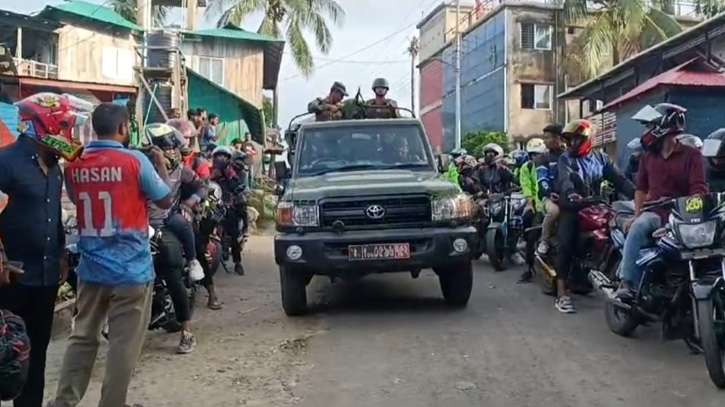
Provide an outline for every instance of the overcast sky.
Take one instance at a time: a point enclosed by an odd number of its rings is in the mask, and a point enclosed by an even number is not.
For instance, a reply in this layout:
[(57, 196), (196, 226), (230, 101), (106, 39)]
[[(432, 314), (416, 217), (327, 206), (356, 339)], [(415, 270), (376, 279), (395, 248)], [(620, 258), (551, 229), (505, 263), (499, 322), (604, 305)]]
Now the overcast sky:
[[(306, 105), (313, 97), (325, 95), (334, 80), (342, 81), (352, 95), (360, 85), (365, 95), (372, 96), (370, 86), (374, 78), (381, 76), (387, 77), (391, 85), (390, 97), (397, 99), (401, 106), (409, 107), (411, 98), (410, 63), (405, 51), (410, 37), (417, 34), (415, 25), (442, 0), (337, 0), (346, 11), (347, 17), (343, 25), (331, 28), (335, 38), (331, 52), (327, 56), (315, 51), (316, 72), (309, 80), (299, 75), (289, 54), (286, 50), (280, 74), (279, 94), (280, 98), (280, 125), (285, 128), (288, 120), (306, 109)], [(36, 12), (49, 4), (60, 4), (62, 0), (0, 0), (0, 8), (18, 12)], [(251, 17), (243, 25), (244, 29), (257, 30), (260, 17)], [(102, 5), (106, 0), (86, 0)], [(213, 25), (212, 21), (204, 21), (204, 25)]]

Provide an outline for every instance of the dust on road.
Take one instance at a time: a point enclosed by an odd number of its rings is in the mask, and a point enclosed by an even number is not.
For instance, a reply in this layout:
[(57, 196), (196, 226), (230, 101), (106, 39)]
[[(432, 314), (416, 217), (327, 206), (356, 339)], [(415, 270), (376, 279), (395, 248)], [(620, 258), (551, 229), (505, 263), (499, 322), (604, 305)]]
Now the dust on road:
[[(271, 236), (252, 238), (244, 258), (248, 276), (238, 277), (219, 271), (219, 290), (226, 307), (217, 313), (200, 307), (195, 316), (195, 330), (200, 344), (195, 353), (184, 356), (174, 354), (177, 335), (151, 332), (128, 401), (150, 407), (222, 406), (397, 407), (565, 407), (722, 406), (723, 395), (709, 382), (702, 357), (690, 355), (682, 342), (660, 343), (656, 327), (643, 329), (632, 339), (620, 338), (609, 332), (604, 322), (601, 299), (576, 298), (579, 314), (565, 316), (555, 311), (552, 299), (542, 295), (534, 285), (515, 285), (518, 270), (495, 274), (484, 259), (476, 262), (473, 294), (467, 310), (452, 311), (443, 305), (436, 276), (426, 271), (415, 281), (407, 275), (375, 276), (353, 283), (335, 283), (317, 278), (310, 287), (314, 316), (288, 319), (281, 311), (277, 273), (271, 251)], [(62, 341), (55, 341), (49, 357), (49, 391), (53, 391), (62, 352)], [(89, 393), (82, 406), (97, 405), (103, 365), (101, 361)]]

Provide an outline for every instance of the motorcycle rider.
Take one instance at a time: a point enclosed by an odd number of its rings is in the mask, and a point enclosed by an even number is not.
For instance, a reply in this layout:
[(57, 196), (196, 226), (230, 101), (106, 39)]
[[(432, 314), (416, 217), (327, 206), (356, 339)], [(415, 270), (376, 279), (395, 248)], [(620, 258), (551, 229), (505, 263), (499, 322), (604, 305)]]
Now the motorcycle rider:
[(519, 179), (519, 175), (520, 169), (523, 165), (530, 161), (529, 153), (525, 150), (517, 149), (508, 154), (508, 158), (515, 163), (513, 173), (515, 179)]
[(546, 254), (549, 249), (549, 240), (554, 234), (556, 223), (560, 213), (558, 203), (557, 205), (558, 196), (555, 190), (557, 175), (557, 169), (559, 158), (566, 150), (566, 145), (561, 135), (563, 126), (556, 124), (552, 124), (544, 128), (544, 139), (548, 152), (541, 157), (537, 166), (537, 176), (538, 190), (544, 210), (544, 217), (542, 223), (542, 232), (541, 239), (537, 248), (537, 252), (541, 255)]
[[(527, 200), (527, 207), (524, 216), (524, 229), (528, 228), (535, 222), (536, 216), (544, 210), (543, 204), (539, 194), (537, 170), (536, 170), (542, 154), (546, 153), (546, 146), (544, 140), (540, 138), (531, 138), (526, 145), (527, 160), (519, 169), (518, 177), (522, 192)], [(530, 280), (532, 276), (531, 270), (527, 269), (520, 275), (519, 282), (525, 282)], [(527, 252), (527, 258), (532, 261), (532, 254)], [(526, 247), (526, 242), (522, 241), (522, 249)]]
[[(226, 217), (224, 223), (224, 232), (231, 240), (231, 250), (235, 274), (244, 275), (245, 271), (241, 262), (242, 240), (247, 238), (248, 219), (246, 193), (245, 174), (233, 165), (234, 154), (228, 146), (218, 146), (212, 154), (213, 162), (212, 180), (218, 184), (222, 189), (223, 200), (227, 208)], [(240, 231), (240, 221), (243, 223)]]
[(314, 113), (317, 121), (322, 121), (339, 120), (343, 118), (343, 113), (341, 109), (341, 103), (344, 97), (349, 95), (348, 94), (345, 87), (341, 82), (336, 81), (333, 84), (328, 95), (323, 98), (316, 98), (308, 104), (308, 113)]
[(460, 175), (457, 160), (463, 160), (460, 158), (468, 153), (465, 149), (459, 148), (460, 149), (455, 149), (450, 152), (448, 158), (448, 166), (446, 171), (444, 177), (456, 186), (459, 190), (461, 189), (460, 180)]
[(459, 182), (463, 191), (473, 196), (484, 191), (482, 191), (479, 180), (477, 176), (476, 170), (478, 163), (475, 157), (470, 155), (462, 157), (462, 161), (459, 168), (460, 178)]
[(557, 286), (557, 298), (555, 304), (556, 309), (563, 313), (572, 313), (576, 312), (571, 299), (567, 294), (566, 285), (577, 246), (577, 239), (579, 231), (578, 212), (581, 208), (581, 200), (599, 190), (602, 182), (606, 180), (610, 182), (626, 196), (632, 196), (634, 192), (634, 186), (617, 168), (606, 153), (599, 151), (593, 151), (592, 140), (594, 133), (593, 125), (588, 120), (576, 119), (567, 124), (562, 130), (562, 134), (567, 146), (567, 151), (560, 156), (557, 166), (557, 186), (555, 190), (559, 192), (559, 200), (560, 210), (558, 234), (560, 245), (556, 262)]
[(385, 98), (389, 90), (389, 84), (386, 78), (376, 78), (372, 84), (372, 89), (376, 96), (366, 102), (367, 108), (367, 116), (370, 118), (397, 118), (401, 117), (397, 108), (399, 106), (395, 100)]
[(725, 128), (720, 128), (711, 133), (704, 142), (702, 153), (706, 160), (706, 179), (712, 191), (721, 192), (725, 192), (725, 142)]
[(490, 193), (504, 193), (510, 191), (516, 182), (515, 178), (511, 170), (503, 164), (504, 152), (503, 148), (497, 144), (493, 143), (488, 143), (481, 149), (484, 157), (484, 163), (479, 167), (478, 178), (484, 190)]
[(206, 195), (205, 185), (190, 168), (182, 165), (179, 149), (183, 142), (183, 136), (174, 128), (165, 124), (156, 123), (145, 126), (146, 137), (153, 145), (163, 150), (169, 175), (169, 186), (172, 191), (172, 199), (174, 203), (170, 209), (162, 209), (151, 203), (149, 211), (150, 225), (162, 231), (159, 244), (159, 266), (157, 270), (166, 283), (176, 311), (177, 320), (182, 326), (178, 352), (184, 354), (193, 352), (196, 347), (196, 337), (191, 331), (190, 323), (191, 315), (188, 294), (183, 282), (184, 257), (190, 268), (190, 276), (203, 275), (204, 271), (197, 258), (195, 237), (192, 225), (193, 209)]
[(647, 105), (631, 118), (646, 126), (646, 131), (640, 139), (644, 152), (640, 161), (634, 205), (634, 217), (623, 224), (623, 231), (627, 234), (624, 246), (622, 262), (622, 281), (616, 295), (621, 301), (630, 301), (635, 298), (637, 288), (642, 277), (642, 270), (635, 265), (640, 251), (652, 234), (666, 222), (669, 210), (658, 210), (643, 212), (642, 208), (646, 200), (656, 201), (662, 198), (675, 198), (708, 193), (708, 186), (705, 179), (705, 170), (702, 155), (698, 149), (681, 143), (677, 138), (684, 133), (686, 108), (676, 105), (662, 102), (654, 107)]

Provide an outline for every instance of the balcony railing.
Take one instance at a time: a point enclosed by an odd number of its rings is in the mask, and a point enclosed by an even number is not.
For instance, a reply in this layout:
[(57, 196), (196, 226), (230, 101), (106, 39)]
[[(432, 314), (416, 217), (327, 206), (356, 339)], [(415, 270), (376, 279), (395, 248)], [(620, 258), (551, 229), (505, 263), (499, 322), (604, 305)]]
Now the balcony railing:
[(27, 76), (48, 79), (58, 79), (58, 65), (43, 63), (35, 61), (17, 58), (13, 58), (19, 76)]

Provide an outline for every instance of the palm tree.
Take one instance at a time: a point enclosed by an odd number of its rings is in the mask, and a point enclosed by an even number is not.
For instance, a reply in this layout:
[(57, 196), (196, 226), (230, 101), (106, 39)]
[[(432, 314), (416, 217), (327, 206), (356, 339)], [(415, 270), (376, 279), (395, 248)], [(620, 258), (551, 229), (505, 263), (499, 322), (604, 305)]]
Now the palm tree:
[(333, 40), (327, 21), (340, 25), (344, 20), (345, 12), (336, 0), (211, 0), (206, 13), (216, 15), (221, 12), (221, 16), (216, 23), (219, 28), (229, 24), (240, 25), (246, 17), (255, 12), (264, 12), (264, 17), (257, 32), (278, 38), (285, 37), (290, 47), (295, 63), (300, 71), (305, 77), (309, 77), (314, 71), (314, 62), (309, 45), (305, 37), (305, 30), (313, 34), (317, 48), (324, 54), (329, 53)]
[(567, 51), (569, 66), (578, 70), (584, 79), (596, 76), (608, 58), (615, 65), (635, 54), (681, 32), (682, 28), (672, 15), (655, 6), (648, 5), (644, 0), (597, 0), (593, 2), (596, 7), (595, 11), (590, 11), (591, 1), (581, 0), (564, 0), (564, 18), (567, 24), (581, 25), (585, 27), (571, 45), (571, 50)]
[[(114, 11), (127, 20), (137, 23), (137, 4), (138, 0), (111, 0), (110, 4)], [(152, 17), (154, 26), (159, 27), (163, 26), (168, 14), (169, 7), (161, 6), (153, 6), (153, 13)]]

